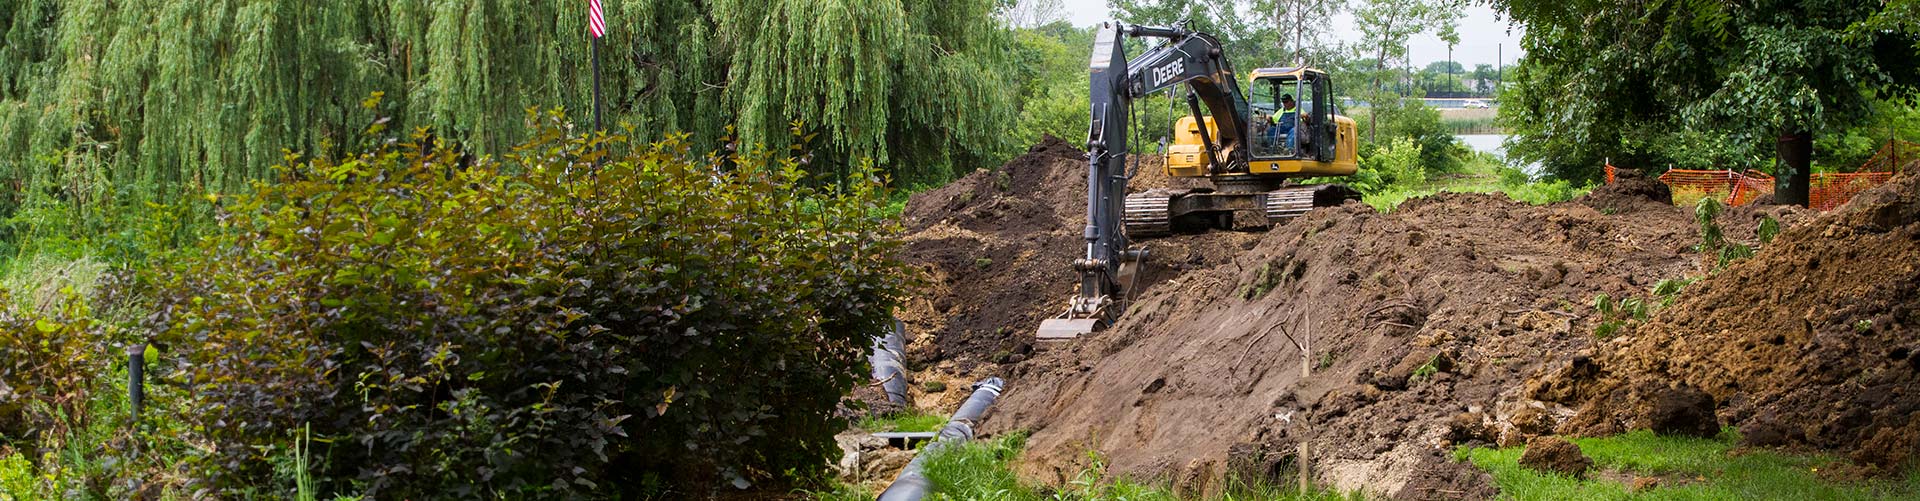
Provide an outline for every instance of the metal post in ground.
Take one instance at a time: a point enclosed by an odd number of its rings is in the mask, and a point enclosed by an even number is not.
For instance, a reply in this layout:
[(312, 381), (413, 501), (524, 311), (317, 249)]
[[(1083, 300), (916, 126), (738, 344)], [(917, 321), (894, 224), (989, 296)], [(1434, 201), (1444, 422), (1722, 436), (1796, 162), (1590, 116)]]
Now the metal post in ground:
[(128, 370), (129, 378), (128, 389), (131, 408), (131, 422), (137, 427), (144, 403), (144, 390), (143, 386), (144, 366), (144, 354), (148, 344), (142, 343), (137, 343), (128, 347), (127, 351), (128, 357)]

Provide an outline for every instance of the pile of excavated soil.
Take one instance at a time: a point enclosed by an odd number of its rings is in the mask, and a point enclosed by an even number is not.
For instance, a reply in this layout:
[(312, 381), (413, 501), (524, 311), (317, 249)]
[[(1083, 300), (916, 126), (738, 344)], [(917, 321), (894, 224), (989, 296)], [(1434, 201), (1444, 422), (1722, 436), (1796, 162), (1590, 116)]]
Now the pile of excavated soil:
[[(1448, 459), (1452, 444), (1475, 441), (1517, 443), (1550, 430), (1556, 415), (1572, 412), (1529, 403), (1521, 394), (1525, 378), (1594, 343), (1590, 304), (1596, 294), (1645, 296), (1656, 282), (1695, 271), (1697, 230), (1686, 210), (1648, 205), (1605, 213), (1580, 202), (1534, 207), (1497, 195), (1444, 194), (1409, 201), (1388, 215), (1358, 203), (1318, 210), (1273, 230), (1231, 262), (1181, 275), (1148, 292), (1112, 328), (1013, 366), (1015, 381), (985, 426), (988, 431), (1031, 430), (1022, 468), (1028, 477), (1063, 482), (1084, 468), (1089, 449), (1106, 457), (1109, 475), (1172, 478), (1190, 492), (1216, 492), (1225, 477), (1276, 474), (1276, 464), (1291, 464), (1299, 443), (1306, 442), (1316, 478), (1338, 487), (1409, 498), (1482, 497), (1491, 492), (1485, 474)], [(1304, 361), (1296, 340), (1310, 349)]]
[[(962, 381), (996, 372), (998, 365), (1023, 360), (1033, 355), (1034, 332), (1041, 320), (1064, 313), (1080, 279), (1070, 264), (1086, 252), (1082, 232), (1085, 224), (1087, 159), (1085, 153), (1059, 138), (1048, 137), (1021, 156), (996, 169), (976, 171), (948, 185), (911, 196), (904, 211), (906, 248), (903, 258), (921, 271), (927, 281), (898, 313), (916, 340), (909, 347), (910, 366), (940, 368), (939, 372)], [(1256, 233), (1218, 232), (1187, 237), (1143, 242), (1153, 256), (1139, 278), (1141, 291), (1193, 269), (1207, 268), (1233, 259), (1261, 237)], [(1158, 158), (1143, 158), (1131, 188), (1136, 190), (1173, 185), (1161, 170)], [(954, 396), (964, 399), (964, 391), (948, 391)]]
[(1639, 212), (1646, 211), (1661, 212), (1673, 210), (1670, 188), (1664, 183), (1635, 169), (1617, 169), (1616, 180), (1599, 186), (1574, 201), (1606, 213)]
[[(1705, 269), (1692, 209), (1671, 207), (1656, 180), (1629, 176), (1574, 202), (1534, 208), (1497, 195), (1443, 194), (1407, 202), (1389, 215), (1356, 203), (1317, 211), (1265, 233), (1217, 232), (1152, 240), (1138, 298), (1112, 328), (1050, 350), (1035, 350), (1032, 332), (1041, 320), (1064, 312), (1079, 279), (1069, 263), (1083, 254), (1086, 158), (1071, 144), (1050, 137), (1019, 158), (911, 198), (906, 209), (906, 260), (924, 272), (926, 282), (899, 312), (915, 339), (908, 348), (917, 408), (946, 409), (965, 397), (966, 383), (985, 375), (1010, 376), (1011, 386), (983, 427), (984, 432), (1032, 431), (1021, 469), (1030, 479), (1065, 482), (1087, 467), (1088, 451), (1100, 452), (1111, 476), (1170, 478), (1192, 493), (1214, 492), (1229, 476), (1278, 475), (1292, 466), (1303, 443), (1318, 481), (1403, 498), (1483, 498), (1495, 493), (1486, 473), (1450, 460), (1449, 449), (1465, 442), (1516, 445), (1555, 432), (1602, 395), (1645, 402), (1586, 413), (1589, 420), (1703, 430), (1716, 408), (1728, 424), (1783, 423), (1748, 434), (1825, 447), (1872, 443), (1909, 444), (1920, 429), (1897, 418), (1914, 412), (1892, 370), (1918, 365), (1911, 307), (1915, 229), (1897, 224), (1902, 209), (1847, 209), (1881, 216), (1827, 217), (1788, 233), (1751, 260), (1695, 285), (1651, 323), (1605, 343), (1595, 339), (1594, 296), (1646, 297), (1656, 281), (1700, 274)], [(1760, 219), (1774, 218), (1790, 228), (1815, 216), (1792, 209), (1743, 207), (1720, 216), (1729, 239), (1751, 243)], [(1193, 187), (1161, 174), (1157, 157), (1141, 161), (1132, 189)], [(1779, 369), (1756, 363), (1734, 370), (1707, 355), (1731, 350), (1765, 354)], [(1800, 335), (1754, 335), (1739, 326), (1804, 326)], [(1567, 375), (1557, 398), (1542, 398), (1538, 388), (1555, 373)], [(1794, 287), (1832, 283), (1841, 288), (1835, 295), (1799, 294)], [(1661, 376), (1691, 385), (1654, 391), (1641, 382)], [(1894, 283), (1859, 278), (1862, 269), (1892, 274)], [(1835, 338), (1862, 324), (1858, 336), (1886, 335), (1873, 341)], [(1802, 279), (1792, 270), (1817, 266), (1820, 272)], [(927, 381), (944, 383), (948, 390), (927, 392)], [(1848, 404), (1814, 398), (1842, 394)]]
[(1909, 175), (1864, 193), (1845, 206), (1787, 231), (1753, 257), (1688, 287), (1677, 302), (1648, 322), (1601, 346), (1576, 369), (1571, 363), (1537, 378), (1541, 395), (1580, 409), (1561, 429), (1562, 433), (1610, 434), (1636, 421), (1647, 421), (1648, 405), (1621, 396), (1663, 386), (1699, 389), (1714, 398), (1721, 423), (1740, 427), (1745, 443), (1756, 446), (1797, 445), (1844, 451), (1859, 463), (1895, 470), (1920, 453), (1920, 327), (1920, 177)]

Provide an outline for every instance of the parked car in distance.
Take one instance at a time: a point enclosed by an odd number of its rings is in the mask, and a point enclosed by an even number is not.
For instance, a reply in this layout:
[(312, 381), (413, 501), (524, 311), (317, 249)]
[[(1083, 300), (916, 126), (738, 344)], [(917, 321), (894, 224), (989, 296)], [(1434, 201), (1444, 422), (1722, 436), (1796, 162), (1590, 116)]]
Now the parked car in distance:
[(1463, 108), (1473, 109), (1480, 108), (1489, 108), (1488, 104), (1482, 100), (1476, 99), (1471, 99), (1464, 102)]

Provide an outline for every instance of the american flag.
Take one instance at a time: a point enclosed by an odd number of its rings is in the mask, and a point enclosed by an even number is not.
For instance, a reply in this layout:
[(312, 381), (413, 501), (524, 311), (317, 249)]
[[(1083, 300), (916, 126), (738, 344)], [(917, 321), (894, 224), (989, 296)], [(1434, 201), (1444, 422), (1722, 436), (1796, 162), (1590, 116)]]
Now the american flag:
[(606, 32), (606, 28), (601, 1), (599, 0), (588, 0), (589, 8), (589, 30), (593, 37), (600, 38), (604, 36)]

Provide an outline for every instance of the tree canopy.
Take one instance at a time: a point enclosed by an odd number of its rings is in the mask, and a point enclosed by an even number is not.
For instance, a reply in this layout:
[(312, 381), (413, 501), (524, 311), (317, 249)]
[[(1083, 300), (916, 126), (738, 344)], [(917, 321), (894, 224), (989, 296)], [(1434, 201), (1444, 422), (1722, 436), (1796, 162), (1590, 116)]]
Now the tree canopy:
[(1620, 165), (1757, 168), (1772, 158), (1773, 140), (1784, 133), (1842, 130), (1867, 120), (1874, 102), (1912, 94), (1920, 80), (1915, 71), (1915, 34), (1875, 25), (1900, 4), (1868, 0), (1761, 1), (1739, 6), (1670, 0), (1632, 2), (1500, 0), (1494, 6), (1528, 27), (1523, 43), (1528, 55), (1510, 78), (1516, 85), (1503, 95), (1503, 118), (1516, 135), (1509, 153), (1520, 160), (1542, 163), (1550, 172), (1569, 177), (1592, 177), (1606, 157)]
[[(200, 1), (0, 0), (0, 164), (0, 178), (26, 191), (54, 193), (60, 201), (134, 203), (129, 193), (208, 193), (241, 190), (280, 161), (283, 149), (312, 154), (343, 151), (366, 127), (405, 128), (424, 126), (476, 153), (497, 153), (525, 138), (524, 110), (528, 106), (591, 107), (590, 55), (583, 3), (423, 0), (313, 2), (302, 0), (206, 0)], [(609, 124), (629, 123), (641, 141), (687, 132), (695, 143), (715, 148), (730, 137), (783, 149), (796, 120), (813, 137), (814, 170), (839, 169), (858, 158), (878, 160), (897, 179), (944, 179), (951, 165), (987, 162), (1011, 150), (1000, 131), (1015, 115), (1003, 68), (1013, 37), (994, 17), (997, 1), (608, 0), (602, 62)], [(378, 91), (382, 107), (368, 112), (357, 105)], [(23, 203), (17, 191), (0, 212)]]

